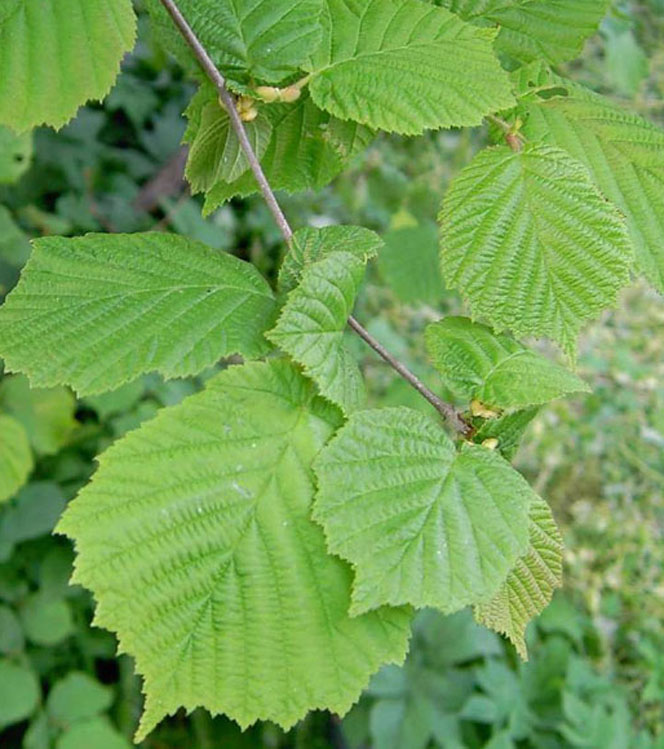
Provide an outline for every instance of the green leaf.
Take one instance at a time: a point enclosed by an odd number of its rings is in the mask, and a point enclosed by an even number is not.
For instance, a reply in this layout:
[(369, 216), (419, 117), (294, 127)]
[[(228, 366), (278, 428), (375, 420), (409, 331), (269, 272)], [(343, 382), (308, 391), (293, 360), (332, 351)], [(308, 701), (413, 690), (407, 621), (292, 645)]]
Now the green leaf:
[(0, 503), (7, 501), (23, 486), (32, 470), (33, 466), (33, 459), (28, 437), (22, 425), (13, 417), (0, 413)]
[(447, 387), (460, 397), (470, 400), (476, 399), (491, 408), (506, 409), (521, 409), (545, 403), (572, 393), (590, 392), (588, 385), (576, 375), (567, 369), (522, 345), (507, 335), (497, 335), (488, 327), (462, 317), (448, 317), (427, 327), (425, 337), (429, 356)]
[(67, 503), (58, 485), (50, 482), (33, 482), (22, 488), (3, 513), (0, 523), (0, 542), (4, 541), (13, 545), (48, 534), (52, 531)]
[(247, 357), (261, 356), (268, 348), (263, 336), (274, 315), (274, 298), (268, 284), (253, 266), (225, 253), (216, 252), (201, 243), (171, 234), (152, 233), (128, 235), (90, 235), (73, 239), (50, 237), (34, 241), (33, 255), (23, 271), (22, 280), (0, 309), (0, 351), (9, 370), (27, 373), (33, 386), (70, 385), (80, 394), (92, 394), (110, 390), (146, 372), (157, 371), (167, 377), (181, 377), (196, 374), (223, 357), (237, 352)]
[(418, 607), (433, 606), (447, 614), (494, 595), (519, 556), (526, 551), (528, 540), (528, 507), (535, 495), (523, 478), (495, 453), (479, 446), (467, 446), (458, 453), (444, 431), (426, 416), (406, 408), (392, 408), (354, 413), (313, 464), (320, 484), (313, 517), (324, 527), (330, 551), (352, 563), (356, 571), (351, 612), (357, 614), (385, 604), (396, 605), (409, 603)]
[(539, 411), (539, 407), (532, 408), (506, 413), (497, 418), (482, 420), (473, 437), (474, 442), (481, 444), (486, 440), (494, 439), (498, 441), (497, 449), (506, 460), (511, 461), (516, 454), (527, 428)]
[(525, 632), (528, 622), (542, 612), (551, 600), (555, 589), (562, 586), (562, 539), (550, 509), (546, 502), (539, 498), (530, 506), (530, 543), (527, 553), (519, 559), (498, 593), (491, 601), (476, 605), (474, 611), (477, 622), (505, 635), (512, 641), (521, 657), (527, 659)]
[(439, 243), (437, 229), (434, 223), (427, 223), (419, 226), (403, 228), (391, 231), (384, 236), (385, 245), (380, 253), (378, 263), (381, 274), (400, 300), (407, 304), (415, 303), (436, 304), (442, 298), (444, 291), (440, 269), (438, 247)]
[(20, 268), (24, 265), (28, 258), (30, 253), (30, 244), (26, 235), (14, 221), (10, 212), (4, 206), (0, 205), (0, 262), (4, 261), (14, 268)]
[(31, 389), (27, 378), (19, 375), (4, 378), (0, 384), (0, 408), (12, 415), (23, 425), (33, 448), (38, 454), (51, 455), (67, 444), (73, 432), (79, 425), (74, 416), (77, 407), (75, 398), (70, 391), (63, 387), (50, 389)]
[[(235, 81), (244, 82), (254, 79), (275, 83), (294, 73), (320, 42), (322, 33), (320, 19), (322, 0), (234, 0), (230, 2), (219, 2), (215, 0), (180, 0), (178, 4), (188, 21), (216, 64), (226, 76)], [(167, 22), (166, 13), (153, 2), (149, 7), (159, 27), (163, 28)], [(180, 45), (173, 46), (173, 35), (167, 32), (161, 39), (181, 60), (182, 50)]]
[(23, 650), (24, 646), (24, 639), (19, 620), (11, 608), (3, 604), (0, 604), (0, 654), (14, 654)]
[(529, 144), (517, 153), (504, 146), (483, 150), (454, 180), (446, 196), (440, 217), (443, 229), (442, 268), (448, 285), (461, 291), (468, 303), (474, 317), (484, 318), (497, 330), (511, 329), (518, 338), (527, 335), (548, 336), (560, 342), (569, 354), (575, 350), (577, 335), (584, 322), (597, 317), (604, 308), (615, 304), (618, 292), (628, 281), (632, 252), (624, 222), (616, 208), (601, 196), (583, 165), (558, 148)]
[(40, 593), (34, 593), (26, 600), (20, 612), (21, 619), (26, 637), (35, 644), (50, 647), (58, 644), (72, 634), (74, 627), (71, 609), (64, 599), (52, 599)]
[(309, 86), (312, 98), (319, 107), (344, 120), (353, 120), (377, 129), (413, 135), (444, 127), (479, 125), (486, 114), (509, 107), (513, 101), (509, 80), (493, 53), (492, 43), (496, 32), (491, 29), (480, 29), (465, 23), (446, 10), (429, 6), (417, 0), (325, 0), (325, 38), (307, 66), (312, 75)]
[[(373, 136), (373, 132), (363, 125), (339, 120), (320, 110), (305, 91), (298, 101), (293, 104), (270, 104), (261, 108), (272, 124), (272, 138), (261, 163), (272, 188), (293, 193), (310, 189), (318, 190), (327, 184), (342, 171), (347, 163), (367, 146)], [(253, 173), (247, 172), (234, 182), (217, 184), (207, 195), (204, 210), (207, 215), (234, 196), (245, 197), (259, 191)]]
[(558, 63), (575, 58), (581, 53), (585, 40), (596, 32), (600, 22), (608, 10), (609, 0), (437, 0), (437, 4), (442, 5), (456, 13), (465, 20), (483, 25), (487, 23), (499, 25), (500, 30), (495, 43), (496, 49), (514, 60), (527, 63), (537, 59), (545, 59), (552, 63)]
[[(208, 192), (219, 183), (233, 182), (249, 170), (249, 162), (240, 146), (239, 140), (232, 127), (229, 115), (216, 96), (208, 87), (202, 86), (192, 100), (185, 113), (190, 123), (182, 141), (190, 144), (190, 148), (185, 173), (193, 193)], [(254, 121), (245, 123), (245, 129), (253, 149), (260, 160), (264, 156), (270, 141), (272, 130), (272, 124), (265, 114), (261, 113)]]
[(317, 384), (321, 394), (349, 414), (362, 406), (366, 397), (362, 376), (354, 356), (344, 345), (344, 332), (365, 274), (365, 263), (357, 257), (345, 252), (334, 252), (304, 269), (300, 283), (289, 295), (275, 328), (266, 334), (267, 338), (291, 356)]
[(102, 100), (109, 91), (119, 71), (122, 58), (133, 46), (136, 32), (136, 20), (130, 0), (21, 0), (12, 4), (8, 13), (0, 15), (0, 122), (21, 133), (43, 123), (59, 128), (72, 118), (80, 106), (90, 99)]
[(626, 217), (628, 229), (635, 250), (637, 267), (658, 290), (664, 291), (664, 165), (664, 131), (636, 114), (623, 110), (609, 100), (565, 79), (556, 76), (540, 66), (533, 66), (521, 73), (520, 89), (525, 94), (543, 87), (564, 94), (545, 100), (531, 94), (521, 102), (520, 113), (526, 120), (524, 131), (527, 137), (564, 149), (588, 168), (593, 179), (605, 196), (615, 204)]
[(66, 727), (78, 721), (91, 718), (107, 710), (113, 702), (113, 690), (101, 684), (86, 673), (72, 671), (55, 683), (49, 693), (47, 703), (47, 709), (52, 719), (61, 727)]
[(261, 718), (290, 727), (309, 710), (323, 707), (343, 714), (357, 698), (371, 675), (383, 662), (403, 660), (409, 631), (409, 610), (385, 609), (360, 618), (348, 618), (352, 572), (345, 563), (327, 554), (322, 531), (310, 518), (314, 490), (311, 462), (340, 423), (338, 411), (315, 395), (312, 385), (283, 360), (230, 368), (208, 382), (206, 390), (167, 410), (114, 445), (101, 459), (96, 477), (69, 506), (58, 529), (75, 539), (78, 555), (74, 580), (92, 590), (98, 603), (96, 623), (118, 633), (121, 650), (132, 655), (145, 679), (146, 709), (137, 738), (142, 739), (162, 717), (184, 706), (190, 710), (202, 705), (214, 713), (224, 712), (244, 727)]
[(14, 664), (4, 659), (0, 659), (0, 731), (5, 727), (22, 721), (29, 717), (37, 707), (40, 696), (40, 689), (38, 680), (34, 673), (26, 667)]
[(341, 252), (353, 255), (366, 264), (369, 260), (375, 257), (383, 245), (383, 240), (374, 232), (364, 228), (355, 226), (330, 226), (321, 228), (306, 227), (296, 231), (291, 241), (289, 250), (284, 259), (279, 272), (279, 288), (281, 292), (289, 292), (299, 283), (303, 269), (333, 252)]
[(56, 749), (102, 749), (131, 749), (131, 744), (113, 727), (108, 719), (104, 717), (96, 717), (76, 724), (60, 735), (56, 743)]
[(0, 184), (10, 184), (17, 181), (30, 167), (33, 151), (33, 142), (32, 133), (15, 134), (6, 127), (0, 126)]

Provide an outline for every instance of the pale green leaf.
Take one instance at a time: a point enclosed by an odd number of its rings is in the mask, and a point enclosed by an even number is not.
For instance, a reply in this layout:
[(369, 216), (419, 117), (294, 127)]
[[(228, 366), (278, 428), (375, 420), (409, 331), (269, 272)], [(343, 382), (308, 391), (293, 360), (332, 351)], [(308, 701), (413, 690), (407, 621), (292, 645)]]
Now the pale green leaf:
[(183, 706), (190, 710), (202, 705), (214, 713), (225, 713), (245, 727), (260, 718), (291, 726), (311, 709), (324, 708), (344, 714), (381, 663), (403, 660), (409, 632), (409, 612), (405, 609), (385, 609), (360, 618), (348, 617), (352, 572), (344, 562), (327, 554), (322, 531), (310, 518), (314, 490), (311, 462), (340, 423), (338, 410), (315, 395), (313, 385), (284, 360), (230, 368), (208, 382), (206, 390), (167, 410), (117, 443), (101, 459), (97, 475), (68, 508), (58, 529), (75, 539), (78, 555), (74, 580), (91, 589), (98, 603), (96, 623), (117, 633), (121, 650), (132, 655), (145, 679), (146, 709), (137, 739), (142, 739), (161, 718)]
[(542, 612), (551, 600), (554, 590), (562, 585), (562, 558), (563, 546), (561, 536), (549, 507), (543, 500), (537, 498), (530, 507), (530, 543), (527, 553), (519, 559), (498, 593), (491, 601), (476, 605), (474, 609), (475, 616), (478, 622), (506, 636), (512, 641), (521, 657), (527, 659), (525, 631), (529, 621)]
[[(295, 72), (320, 42), (322, 34), (320, 19), (322, 0), (237, 0), (220, 2), (216, 0), (179, 0), (178, 5), (215, 63), (227, 77), (240, 82), (256, 79), (268, 82), (278, 82)], [(151, 0), (148, 6), (162, 41), (182, 61), (183, 49), (167, 26), (170, 19), (155, 0)]]
[[(367, 146), (373, 137), (373, 132), (366, 127), (353, 122), (346, 122), (332, 117), (315, 106), (308, 94), (304, 93), (295, 104), (272, 104), (261, 108), (272, 124), (272, 137), (261, 164), (273, 189), (286, 191), (290, 193), (311, 189), (317, 190), (326, 185), (343, 170), (347, 163)], [(231, 183), (218, 183), (207, 195), (204, 210), (207, 215), (234, 196), (246, 197), (258, 191), (258, 186), (252, 173), (247, 172)]]
[(449, 286), (459, 290), (467, 301), (474, 317), (484, 318), (497, 330), (511, 329), (518, 338), (527, 335), (547, 336), (559, 341), (568, 353), (574, 352), (578, 333), (585, 321), (596, 318), (603, 309), (615, 304), (618, 292), (629, 280), (632, 250), (624, 222), (616, 208), (601, 196), (583, 165), (558, 148), (529, 144), (517, 153), (503, 146), (483, 150), (454, 180), (446, 196), (440, 216), (443, 232), (441, 261), (444, 275)]
[(333, 252), (341, 252), (354, 255), (365, 263), (374, 258), (383, 245), (383, 240), (374, 232), (364, 228), (355, 226), (330, 226), (321, 228), (305, 227), (295, 232), (279, 272), (279, 288), (281, 292), (291, 291), (299, 282), (303, 269)]
[(377, 129), (406, 134), (420, 134), (425, 130), (445, 127), (479, 125), (486, 114), (509, 107), (513, 101), (509, 80), (494, 54), (492, 44), (496, 32), (467, 24), (448, 11), (414, 0), (325, 0), (325, 38), (309, 63), (311, 96), (316, 104), (336, 117), (361, 123)]
[(61, 127), (75, 115), (78, 108), (90, 99), (101, 100), (109, 91), (119, 71), (122, 58), (133, 46), (136, 32), (136, 20), (131, 0), (19, 0), (8, 14), (0, 14), (0, 123), (20, 132), (41, 124)]
[(21, 487), (26, 482), (33, 467), (33, 459), (28, 437), (23, 426), (13, 417), (0, 413), (0, 503), (4, 502), (11, 498)]
[(0, 408), (13, 416), (24, 426), (33, 449), (39, 454), (48, 455), (54, 454), (68, 442), (78, 423), (74, 417), (76, 410), (76, 399), (70, 391), (63, 387), (48, 389), (30, 388), (27, 378), (19, 375), (4, 378), (0, 384)]
[(20, 722), (28, 718), (37, 707), (39, 702), (40, 692), (39, 682), (37, 676), (25, 666), (15, 664), (5, 659), (0, 659), (0, 732), (8, 725)]
[(524, 132), (528, 137), (563, 149), (587, 166), (592, 177), (605, 196), (615, 203), (625, 216), (635, 252), (638, 268), (658, 290), (664, 291), (664, 147), (664, 131), (636, 114), (626, 111), (605, 98), (591, 92), (538, 66), (534, 66), (521, 74), (521, 89), (525, 95), (532, 89), (548, 88), (562, 95), (544, 100), (532, 95), (521, 103), (520, 112), (526, 121)]
[(314, 462), (319, 488), (313, 517), (324, 527), (330, 551), (352, 563), (356, 571), (351, 612), (358, 614), (384, 604), (396, 605), (409, 603), (418, 607), (433, 606), (447, 614), (494, 595), (519, 556), (526, 552), (528, 540), (528, 507), (535, 496), (525, 480), (494, 452), (478, 446), (466, 446), (459, 453), (441, 427), (422, 414), (406, 408), (389, 408), (355, 413)]
[(33, 140), (32, 133), (28, 132), (17, 135), (6, 127), (0, 126), (0, 184), (9, 184), (17, 181), (30, 167), (33, 151)]
[(514, 60), (527, 63), (537, 59), (545, 59), (553, 63), (559, 63), (576, 57), (581, 53), (585, 40), (596, 32), (600, 22), (608, 10), (609, 0), (436, 0), (438, 4), (450, 9), (465, 20), (483, 25), (487, 23), (498, 25), (500, 29), (495, 45), (497, 50), (506, 54)]
[(291, 356), (317, 384), (322, 395), (349, 413), (361, 407), (365, 400), (365, 390), (361, 373), (353, 355), (344, 345), (344, 332), (365, 274), (365, 263), (360, 258), (345, 252), (334, 252), (305, 268), (298, 286), (290, 292), (275, 328), (266, 334), (267, 338)]
[(402, 228), (391, 231), (384, 236), (385, 245), (380, 253), (378, 263), (381, 273), (398, 298), (405, 303), (420, 303), (435, 304), (439, 302), (444, 292), (439, 262), (437, 227), (431, 222), (419, 226)]
[(526, 430), (539, 411), (539, 407), (533, 407), (527, 409), (504, 413), (497, 418), (481, 420), (472, 438), (477, 444), (481, 444), (486, 440), (497, 440), (498, 444), (496, 448), (504, 458), (511, 461), (516, 454)]
[(459, 396), (469, 401), (476, 399), (491, 408), (506, 409), (521, 409), (545, 403), (572, 393), (590, 392), (588, 385), (571, 371), (522, 345), (507, 335), (497, 335), (488, 327), (462, 317), (448, 317), (429, 326), (425, 334), (427, 349), (432, 362), (441, 375), (446, 386)]
[(269, 326), (274, 313), (274, 298), (268, 284), (253, 266), (225, 253), (216, 252), (201, 243), (164, 232), (128, 235), (91, 235), (73, 239), (51, 237), (35, 240), (32, 257), (23, 271), (22, 280), (0, 309), (0, 352), (9, 370), (26, 373), (34, 386), (69, 384), (81, 395), (111, 390), (145, 372), (157, 371), (169, 378), (196, 374), (225, 356), (236, 353), (249, 357), (261, 356), (268, 348), (262, 334)]
[(26, 235), (14, 221), (10, 212), (5, 206), (0, 205), (0, 262), (4, 261), (13, 268), (20, 268), (24, 265), (28, 258), (30, 253), (30, 244)]
[[(216, 184), (233, 182), (250, 169), (249, 162), (241, 148), (239, 140), (231, 125), (230, 119), (226, 110), (220, 103), (216, 95), (211, 93), (208, 87), (202, 86), (192, 100), (184, 114), (189, 118), (189, 126), (182, 141), (190, 145), (185, 175), (191, 186), (193, 193), (210, 191)], [(254, 121), (245, 123), (245, 129), (253, 150), (260, 160), (264, 155), (271, 140), (272, 124), (265, 114), (261, 113)]]
[(20, 611), (20, 615), (26, 637), (37, 645), (50, 646), (56, 645), (72, 634), (74, 627), (72, 612), (66, 601), (62, 598), (53, 599), (39, 592), (31, 595), (23, 602)]
[(131, 749), (131, 745), (123, 735), (119, 733), (106, 717), (96, 717), (74, 724), (59, 736), (54, 749)]

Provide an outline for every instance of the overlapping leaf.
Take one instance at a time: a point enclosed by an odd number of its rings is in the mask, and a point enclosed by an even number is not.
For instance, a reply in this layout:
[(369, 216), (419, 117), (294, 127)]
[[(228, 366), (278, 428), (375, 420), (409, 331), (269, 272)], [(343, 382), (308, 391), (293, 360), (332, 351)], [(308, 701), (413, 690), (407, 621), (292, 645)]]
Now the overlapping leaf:
[(472, 440), (478, 444), (482, 444), (487, 440), (497, 440), (496, 449), (505, 459), (511, 461), (516, 454), (528, 427), (539, 411), (539, 406), (520, 410), (507, 412), (495, 418), (481, 420), (477, 426)]
[[(232, 127), (228, 113), (208, 86), (202, 86), (191, 102), (185, 113), (190, 123), (183, 139), (190, 147), (185, 174), (193, 193), (208, 192), (217, 184), (233, 182), (249, 170), (249, 162), (240, 145), (239, 139)], [(259, 159), (263, 157), (269, 144), (272, 132), (272, 124), (264, 114), (260, 114), (254, 121), (245, 123), (245, 129), (253, 150)]]
[[(373, 132), (366, 127), (353, 122), (345, 122), (329, 115), (314, 105), (306, 92), (295, 104), (274, 104), (260, 108), (272, 125), (272, 138), (261, 163), (272, 188), (292, 193), (309, 189), (320, 189), (340, 173), (351, 158), (363, 150), (373, 137)], [(207, 195), (204, 212), (208, 214), (232, 197), (251, 195), (259, 190), (253, 174), (247, 172), (233, 182), (217, 184)]]
[(170, 378), (198, 373), (221, 358), (236, 352), (252, 358), (267, 351), (263, 334), (272, 321), (275, 305), (271, 289), (253, 266), (194, 241), (160, 232), (130, 235), (90, 235), (75, 239), (52, 237), (37, 240), (20, 282), (0, 309), (0, 353), (10, 371), (26, 373), (34, 386), (69, 385), (84, 395), (112, 389), (145, 372), (156, 371)]
[(268, 339), (292, 356), (294, 360), (303, 365), (305, 371), (317, 384), (322, 395), (349, 413), (361, 407), (365, 399), (364, 385), (361, 373), (353, 355), (344, 344), (344, 332), (365, 274), (365, 261), (347, 252), (333, 252), (303, 269), (299, 285), (291, 291), (275, 328), (266, 334)]
[(309, 62), (311, 96), (317, 105), (339, 118), (353, 120), (377, 129), (407, 134), (418, 134), (427, 129), (480, 124), (486, 114), (508, 107), (513, 100), (509, 82), (493, 52), (492, 44), (496, 31), (468, 25), (450, 12), (411, 0), (325, 0), (325, 38)]
[(365, 263), (374, 257), (383, 245), (382, 239), (373, 231), (358, 226), (330, 226), (321, 228), (305, 227), (295, 232), (279, 272), (279, 288), (281, 292), (289, 292), (299, 283), (302, 272), (306, 267), (334, 252), (344, 252), (355, 256)]
[[(271, 82), (278, 82), (294, 72), (320, 42), (322, 31), (320, 21), (323, 0), (234, 0), (228, 3), (215, 0), (179, 0), (178, 5), (196, 34), (208, 51), (216, 65), (229, 77), (236, 81), (245, 82), (250, 78)], [(182, 61), (183, 49), (168, 27), (172, 22), (156, 0), (150, 0), (149, 7), (153, 20), (163, 42)]]
[(526, 121), (524, 132), (529, 138), (562, 148), (587, 166), (594, 180), (605, 196), (615, 203), (625, 216), (636, 255), (637, 267), (659, 291), (664, 291), (664, 146), (664, 131), (636, 114), (624, 110), (610, 101), (568, 80), (556, 76), (542, 66), (533, 66), (519, 74), (518, 85), (523, 94), (541, 88), (558, 95), (545, 99), (530, 95), (521, 102), (520, 113)]
[(496, 42), (496, 49), (514, 60), (527, 63), (537, 59), (544, 59), (556, 64), (573, 58), (581, 53), (585, 40), (596, 32), (600, 22), (608, 10), (609, 0), (435, 0), (437, 4), (452, 10), (465, 20), (483, 25), (487, 23), (499, 25), (500, 29)]
[(521, 657), (527, 659), (525, 631), (529, 621), (542, 612), (551, 600), (554, 590), (562, 585), (562, 539), (550, 509), (544, 500), (537, 498), (530, 507), (530, 545), (527, 553), (519, 559), (498, 593), (491, 601), (476, 605), (474, 611), (477, 621), (505, 635), (512, 641)]
[(511, 329), (518, 337), (530, 335), (554, 337), (570, 354), (575, 350), (576, 338), (584, 322), (597, 317), (601, 310), (614, 304), (619, 290), (628, 282), (633, 251), (623, 219), (615, 207), (604, 199), (591, 180), (586, 168), (561, 149), (529, 143), (521, 152), (515, 152), (504, 146), (484, 150), (455, 179), (446, 196), (441, 214), (443, 233), (441, 261), (444, 275), (450, 287), (459, 289), (466, 299), (475, 317), (484, 318), (498, 330)]
[(33, 460), (27, 435), (22, 425), (14, 418), (4, 414), (0, 414), (0, 503), (10, 499), (27, 480), (33, 466)]
[(427, 327), (426, 336), (427, 350), (433, 363), (440, 373), (446, 386), (459, 396), (468, 400), (476, 399), (492, 408), (507, 409), (520, 409), (543, 404), (571, 393), (589, 392), (589, 387), (576, 375), (558, 364), (527, 348), (507, 335), (497, 335), (488, 327), (462, 317), (448, 317)]
[(380, 663), (403, 660), (409, 632), (409, 610), (387, 608), (352, 620), (348, 614), (352, 572), (344, 562), (327, 554), (322, 531), (310, 518), (314, 490), (311, 462), (340, 423), (338, 410), (315, 395), (312, 385), (283, 360), (231, 368), (210, 381), (206, 390), (167, 410), (111, 448), (102, 458), (97, 475), (67, 510), (58, 529), (74, 539), (78, 550), (75, 580), (92, 590), (98, 602), (96, 623), (117, 632), (122, 650), (132, 655), (145, 679), (146, 707), (138, 737), (139, 741), (161, 718), (182, 706), (191, 710), (201, 705), (214, 713), (223, 712), (245, 727), (258, 719), (275, 721), (288, 728), (311, 709), (326, 708), (339, 713), (347, 711)]
[(102, 99), (109, 91), (119, 71), (121, 58), (134, 44), (136, 20), (130, 0), (21, 0), (9, 4), (6, 12), (0, 11), (0, 122), (18, 131), (24, 131), (41, 124), (61, 127), (76, 114), (77, 108), (90, 99)]
[(389, 408), (355, 413), (314, 462), (319, 488), (313, 516), (324, 527), (330, 551), (353, 563), (356, 573), (351, 612), (357, 614), (385, 604), (432, 606), (449, 613), (495, 595), (519, 556), (526, 552), (528, 541), (528, 509), (534, 495), (527, 482), (496, 453), (478, 446), (468, 446), (458, 452), (441, 428), (421, 413), (405, 408)]

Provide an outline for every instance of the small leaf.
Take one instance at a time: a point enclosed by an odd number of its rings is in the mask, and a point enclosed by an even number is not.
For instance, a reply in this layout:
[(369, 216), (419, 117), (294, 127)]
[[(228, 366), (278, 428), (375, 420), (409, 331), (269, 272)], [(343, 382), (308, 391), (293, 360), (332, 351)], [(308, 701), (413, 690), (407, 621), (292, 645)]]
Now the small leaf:
[(101, 684), (86, 673), (72, 671), (55, 683), (49, 693), (47, 703), (47, 709), (52, 719), (61, 727), (66, 727), (78, 721), (91, 718), (107, 710), (113, 702), (113, 693), (112, 689)]
[(474, 611), (477, 622), (505, 635), (512, 641), (521, 657), (527, 661), (527, 652), (525, 640), (525, 632), (528, 622), (542, 612), (551, 600), (554, 590), (562, 585), (562, 540), (551, 511), (546, 502), (538, 498), (530, 507), (530, 545), (526, 554), (519, 559), (498, 593), (491, 601), (476, 605)]
[[(527, 97), (522, 101), (519, 112), (526, 122), (523, 133), (528, 137), (563, 149), (586, 166), (598, 187), (624, 214), (635, 251), (638, 270), (659, 290), (664, 291), (664, 151), (664, 131), (642, 117), (621, 108), (608, 99), (595, 94), (579, 85), (555, 75), (542, 66), (535, 65), (521, 72), (518, 82), (521, 92)], [(548, 87), (565, 94), (546, 99), (533, 98), (530, 90)]]
[(435, 224), (431, 222), (420, 226), (395, 229), (384, 236), (385, 245), (380, 253), (378, 264), (381, 273), (398, 298), (406, 304), (418, 303), (435, 304), (442, 298), (444, 291), (439, 261), (438, 234)]
[(216, 252), (201, 243), (163, 232), (127, 235), (90, 235), (73, 239), (50, 237), (34, 241), (34, 253), (23, 272), (21, 281), (0, 309), (0, 351), (9, 370), (26, 373), (34, 386), (68, 384), (80, 394), (93, 394), (113, 389), (145, 372), (157, 371), (169, 378), (197, 374), (223, 357), (236, 353), (249, 357), (261, 356), (268, 348), (263, 336), (274, 315), (274, 298), (267, 283), (253, 266), (225, 253)]
[(285, 360), (229, 368), (208, 382), (207, 389), (166, 410), (117, 443), (102, 457), (96, 477), (67, 508), (58, 530), (74, 538), (78, 554), (74, 580), (92, 590), (98, 603), (95, 623), (118, 633), (121, 650), (133, 656), (145, 680), (146, 706), (137, 740), (141, 740), (162, 718), (183, 706), (190, 710), (202, 705), (214, 713), (225, 713), (244, 727), (261, 718), (289, 727), (311, 710), (321, 708), (344, 714), (381, 663), (403, 660), (408, 639), (410, 615), (408, 609), (384, 609), (352, 620), (348, 615), (352, 572), (344, 562), (327, 554), (322, 531), (310, 518), (314, 489), (311, 462), (341, 422), (338, 410), (315, 395), (313, 386)]
[(506, 413), (496, 418), (482, 421), (476, 430), (472, 440), (477, 444), (481, 444), (487, 440), (494, 439), (498, 441), (497, 449), (506, 460), (511, 461), (515, 456), (527, 428), (539, 411), (539, 407), (525, 409)]
[(596, 32), (610, 5), (610, 0), (437, 0), (440, 4), (456, 13), (465, 20), (483, 25), (487, 23), (496, 24), (500, 29), (495, 45), (497, 50), (520, 62), (530, 62), (536, 59), (545, 59), (554, 64), (576, 58), (582, 51), (585, 40)]
[(58, 644), (72, 634), (74, 627), (71, 609), (64, 599), (51, 599), (41, 593), (34, 593), (24, 602), (20, 615), (26, 637), (35, 644), (49, 647)]
[(8, 725), (16, 724), (28, 718), (38, 706), (40, 695), (39, 683), (35, 674), (26, 667), (14, 664), (7, 660), (0, 658), (0, 732)]
[(65, 388), (40, 389), (40, 388), (31, 389), (27, 378), (20, 376), (5, 377), (0, 384), (0, 407), (19, 421), (25, 429), (33, 449), (39, 454), (52, 455), (68, 443), (72, 434), (79, 424), (74, 417), (77, 408), (75, 399), (71, 392)]
[(522, 345), (507, 335), (495, 335), (490, 328), (462, 317), (448, 317), (429, 326), (425, 334), (428, 353), (446, 386), (459, 396), (469, 401), (477, 399), (491, 408), (508, 409), (522, 409), (545, 403), (572, 393), (590, 392), (588, 385), (576, 375), (565, 368)]
[[(347, 163), (367, 146), (373, 137), (373, 132), (363, 125), (339, 120), (320, 110), (306, 92), (293, 104), (272, 104), (265, 108), (265, 114), (272, 124), (272, 137), (261, 164), (273, 189), (293, 193), (310, 189), (321, 189), (342, 171)], [(259, 191), (253, 173), (247, 172), (231, 183), (219, 183), (207, 194), (204, 211), (208, 215), (226, 201), (235, 196), (245, 197)]]
[[(182, 141), (190, 146), (185, 174), (194, 194), (209, 191), (219, 183), (233, 182), (250, 169), (249, 162), (241, 148), (239, 140), (232, 127), (228, 113), (219, 102), (217, 95), (206, 86), (202, 86), (192, 100), (185, 112), (190, 124)], [(264, 114), (259, 114), (256, 120), (244, 124), (250, 143), (259, 160), (264, 156), (270, 141), (273, 126), (270, 121)]]
[(15, 654), (23, 650), (24, 646), (24, 638), (20, 623), (17, 617), (11, 608), (5, 604), (0, 604), (0, 654), (7, 655)]
[(22, 0), (12, 6), (8, 14), (0, 13), (0, 122), (21, 133), (43, 123), (58, 128), (73, 118), (79, 107), (91, 99), (100, 100), (106, 96), (117, 76), (122, 58), (133, 47), (136, 31), (136, 19), (130, 0)]
[(376, 256), (383, 245), (383, 240), (374, 232), (364, 228), (355, 226), (330, 226), (321, 228), (305, 227), (295, 232), (279, 272), (279, 289), (283, 292), (289, 292), (298, 284), (303, 270), (311, 264), (334, 252), (341, 252), (354, 255), (365, 263)]
[(497, 454), (478, 446), (467, 446), (458, 453), (442, 429), (424, 415), (406, 408), (391, 408), (355, 413), (314, 462), (319, 488), (313, 516), (324, 527), (330, 551), (353, 564), (356, 572), (351, 613), (358, 614), (386, 604), (397, 605), (408, 603), (418, 607), (432, 606), (448, 614), (495, 594), (519, 556), (526, 551), (528, 540), (528, 508), (535, 495), (524, 479)]
[(73, 725), (59, 736), (55, 749), (102, 749), (131, 749), (131, 745), (124, 736), (115, 729), (106, 717), (96, 717), (91, 719), (82, 721)]
[(361, 407), (366, 399), (362, 376), (354, 356), (344, 345), (344, 332), (365, 274), (365, 263), (355, 256), (345, 252), (334, 252), (304, 269), (300, 283), (289, 295), (275, 328), (266, 334), (267, 338), (282, 349), (304, 368), (305, 373), (315, 381), (322, 395), (349, 413)]
[(0, 503), (7, 501), (23, 486), (32, 470), (33, 466), (33, 459), (28, 437), (23, 426), (15, 418), (0, 413)]
[[(17, 135), (6, 127), (0, 126), (0, 184), (10, 184), (17, 181), (30, 167), (33, 151), (33, 138), (30, 132)], [(0, 206), (0, 210), (6, 210)]]
[(519, 338), (526, 335), (548, 336), (560, 342), (568, 354), (574, 352), (578, 333), (584, 322), (597, 317), (604, 308), (615, 304), (618, 292), (629, 280), (632, 250), (623, 220), (615, 207), (604, 199), (592, 182), (584, 166), (558, 148), (530, 144), (517, 153), (506, 147), (484, 149), (454, 180), (446, 196), (440, 217), (443, 230), (441, 262), (448, 286), (460, 290), (468, 302), (474, 317), (484, 317), (497, 330), (511, 329)]
[(50, 482), (32, 482), (20, 490), (14, 499), (4, 510), (0, 524), (0, 540), (11, 544), (15, 544), (42, 536), (50, 534), (66, 505), (66, 500), (57, 484)]
[(458, 126), (480, 125), (486, 114), (509, 107), (513, 100), (508, 78), (495, 57), (492, 47), (495, 31), (477, 28), (460, 20), (452, 13), (415, 0), (325, 0), (326, 9), (324, 13), (325, 37), (307, 66), (311, 74), (310, 91), (315, 103), (336, 117), (361, 123), (377, 129), (414, 135), (429, 129)]

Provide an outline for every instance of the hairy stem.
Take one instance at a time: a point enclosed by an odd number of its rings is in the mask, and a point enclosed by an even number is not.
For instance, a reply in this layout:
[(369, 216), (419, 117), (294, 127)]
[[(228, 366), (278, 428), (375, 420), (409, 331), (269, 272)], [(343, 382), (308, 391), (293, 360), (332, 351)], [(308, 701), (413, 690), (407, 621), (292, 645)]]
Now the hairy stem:
[[(233, 129), (248, 160), (252, 173), (256, 179), (263, 197), (286, 242), (290, 242), (293, 236), (293, 231), (280, 206), (249, 140), (242, 120), (237, 110), (234, 98), (227, 88), (225, 79), (188, 23), (174, 0), (160, 0), (182, 35), (189, 45), (199, 63), (217, 91), (220, 101), (227, 110)], [(471, 434), (472, 429), (455, 407), (445, 402), (434, 393), (400, 362), (387, 351), (352, 315), (347, 324), (387, 363), (428, 401), (449, 423), (456, 431), (463, 435)]]

